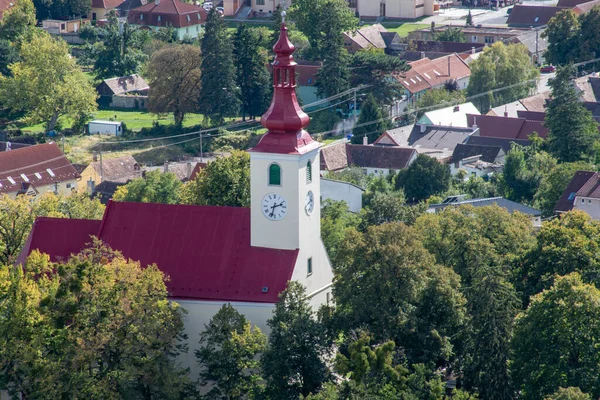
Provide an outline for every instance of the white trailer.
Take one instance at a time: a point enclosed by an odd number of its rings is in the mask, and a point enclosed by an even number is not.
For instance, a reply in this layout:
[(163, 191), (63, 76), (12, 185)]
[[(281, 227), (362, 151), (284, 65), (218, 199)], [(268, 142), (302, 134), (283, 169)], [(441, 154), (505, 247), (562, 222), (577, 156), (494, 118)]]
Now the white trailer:
[(122, 122), (105, 121), (99, 120), (95, 120), (88, 123), (88, 134), (105, 134), (118, 136), (123, 134)]

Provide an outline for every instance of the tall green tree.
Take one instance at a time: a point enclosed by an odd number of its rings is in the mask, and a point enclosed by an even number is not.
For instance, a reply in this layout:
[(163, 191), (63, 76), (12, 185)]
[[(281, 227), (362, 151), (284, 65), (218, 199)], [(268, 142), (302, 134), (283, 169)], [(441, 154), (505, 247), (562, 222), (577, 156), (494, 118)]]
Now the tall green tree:
[(325, 46), (325, 51), (327, 55), (323, 62), (323, 65), (317, 74), (316, 79), (317, 95), (321, 98), (329, 98), (347, 90), (349, 87), (350, 78), (349, 61), (349, 57), (343, 45), (343, 41), (340, 35), (329, 40)]
[(186, 183), (181, 189), (179, 195), (182, 203), (188, 204), (222, 206), (245, 207), (250, 207), (250, 158), (248, 153), (244, 151), (233, 151), (229, 157), (220, 158), (210, 163), (204, 168), (199, 173), (194, 180)]
[(444, 88), (434, 88), (426, 91), (417, 101), (415, 105), (417, 112), (417, 119), (421, 117), (425, 112), (433, 110), (437, 108), (447, 107), (465, 102), (465, 96), (464, 92), (459, 90), (453, 91), (449, 91)]
[(560, 68), (555, 78), (549, 81), (552, 89), (552, 99), (549, 104), (546, 112), (545, 125), (549, 129), (548, 140), (548, 147), (551, 153), (559, 160), (564, 162), (585, 161), (590, 160), (595, 154), (594, 144), (600, 139), (600, 135), (598, 131), (598, 125), (593, 118), (591, 112), (587, 110), (579, 100), (577, 93), (570, 81), (575, 75), (575, 69), (571, 66)]
[(360, 220), (357, 215), (349, 211), (347, 204), (343, 201), (324, 200), (321, 212), (321, 235), (329, 257), (334, 263), (336, 258), (338, 248), (343, 241), (348, 230), (352, 227), (358, 227)]
[(362, 144), (365, 136), (368, 138), (369, 143), (373, 143), (375, 139), (379, 137), (389, 126), (389, 121), (384, 116), (384, 114), (381, 108), (377, 103), (374, 97), (370, 92), (360, 106), (360, 114), (356, 124), (353, 130), (353, 136), (350, 142), (357, 144)]
[(508, 153), (505, 160), (505, 167), (499, 183), (499, 187), (504, 193), (504, 197), (519, 202), (531, 202), (533, 199), (543, 177), (556, 167), (557, 161), (550, 155), (544, 151), (540, 151), (533, 146), (524, 147), (514, 144), (512, 148)]
[(118, 188), (113, 197), (115, 201), (139, 202), (150, 203), (175, 204), (179, 202), (178, 191), (182, 184), (174, 173), (170, 172), (164, 172), (156, 170), (146, 172), (144, 176), (133, 180), (127, 184)]
[(541, 37), (547, 39), (548, 46), (544, 54), (545, 61), (550, 64), (562, 66), (579, 60), (579, 43), (580, 23), (577, 15), (572, 10), (568, 9), (559, 12), (549, 21), (546, 29), (541, 33)]
[(208, 399), (231, 400), (245, 398), (259, 389), (259, 360), (258, 355), (265, 350), (267, 343), (267, 337), (256, 327), (252, 328), (244, 316), (229, 304), (225, 304), (214, 316), (201, 334), (200, 347), (195, 353), (202, 370), (200, 374), (201, 385), (210, 388), (203, 398)]
[(147, 59), (147, 55), (141, 50), (148, 36), (144, 31), (133, 28), (126, 22), (124, 23), (118, 20), (114, 14), (109, 14), (103, 42), (103, 46), (98, 53), (94, 68), (98, 78), (102, 79), (125, 76), (139, 72), (141, 66)]
[(406, 63), (398, 57), (390, 56), (377, 51), (359, 51), (352, 56), (350, 66), (352, 71), (350, 83), (351, 87), (368, 86), (367, 90), (372, 94), (380, 105), (390, 105), (396, 99), (401, 97), (405, 89), (393, 75), (400, 73), (409, 69)]
[(68, 19), (79, 18), (90, 13), (92, 4), (91, 0), (73, 0), (69, 1), (61, 0), (34, 0), (34, 3), (36, 11), (36, 18), (41, 21), (48, 18), (57, 19)]
[(238, 116), (240, 109), (240, 90), (237, 85), (235, 68), (233, 58), (233, 45), (228, 35), (225, 23), (217, 10), (214, 8), (209, 11), (204, 33), (201, 42), (202, 55), (201, 68), (201, 92), (199, 101), (200, 111), (214, 124), (223, 124), (225, 117)]
[(242, 120), (248, 116), (253, 119), (263, 114), (269, 106), (272, 94), (272, 86), (270, 76), (266, 67), (267, 61), (266, 54), (260, 49), (260, 39), (256, 31), (242, 24), (237, 29), (233, 39), (234, 45), (234, 56), (237, 73), (237, 84), (240, 89), (241, 108)]
[[(24, 111), (29, 119), (34, 123), (45, 122), (47, 130), (54, 130), (60, 116), (68, 116), (75, 120), (87, 117), (97, 109), (96, 98), (96, 92), (86, 76), (77, 65), (75, 60), (70, 56), (68, 46), (64, 41), (55, 38), (44, 32), (33, 36), (30, 41), (22, 43), (20, 50), (20, 61), (10, 66), (11, 77), (0, 76), (0, 104), (7, 108), (17, 111)], [(19, 96), (14, 95), (19, 92)]]
[(6, 40), (19, 43), (24, 40), (29, 40), (34, 32), (36, 21), (35, 6), (31, 0), (19, 0), (14, 2), (12, 6), (6, 10), (4, 12), (0, 21), (0, 39)]
[(510, 366), (512, 376), (517, 387), (520, 391), (520, 397), (526, 400), (539, 398), (553, 393), (561, 387), (577, 386), (597, 399), (600, 395), (600, 383), (597, 378), (600, 374), (600, 354), (598, 350), (597, 339), (600, 334), (600, 325), (590, 322), (600, 318), (600, 291), (593, 285), (585, 284), (576, 272), (563, 277), (559, 277), (550, 289), (532, 297), (531, 304), (517, 319), (512, 344), (512, 358)]
[(0, 321), (0, 389), (9, 391), (12, 396), (32, 398), (135, 398), (189, 399), (194, 392), (185, 372), (177, 367), (173, 358), (183, 350), (180, 341), (183, 337), (183, 312), (177, 303), (168, 301), (164, 275), (154, 265), (144, 268), (97, 242), (92, 247), (60, 264), (49, 263), (49, 256), (34, 252), (28, 259), (26, 268), (0, 267), (0, 313), (4, 316)]
[(579, 58), (582, 62), (596, 58), (600, 50), (600, 35), (597, 28), (600, 21), (600, 9), (596, 5), (592, 9), (579, 15), (580, 26), (578, 48), (579, 54)]
[(16, 63), (19, 59), (19, 55), (18, 51), (14, 45), (9, 41), (5, 39), (0, 39), (0, 75), (11, 76), (9, 65)]
[(298, 282), (290, 281), (286, 290), (280, 294), (280, 301), (276, 304), (273, 317), (266, 322), (271, 329), (268, 346), (261, 358), (261, 364), (264, 378), (266, 382), (266, 391), (268, 398), (277, 399), (298, 399), (300, 395), (305, 396), (316, 392), (321, 388), (322, 384), (330, 379), (330, 372), (325, 363), (324, 357), (330, 352), (323, 327), (316, 319), (306, 297), (305, 288)]
[(442, 164), (435, 159), (423, 154), (419, 154), (413, 163), (407, 168), (398, 172), (396, 179), (396, 186), (398, 189), (402, 188), (408, 201), (413, 202), (418, 202), (426, 199), (433, 195), (444, 193), (449, 188), (451, 178), (450, 169), (447, 164)]
[[(501, 42), (496, 42), (491, 46), (485, 48), (483, 53), (470, 65), (471, 75), (467, 89), (467, 96), (484, 95), (475, 99), (474, 103), (482, 113), (499, 104), (505, 104), (527, 96), (536, 86), (540, 71), (531, 63), (526, 47), (520, 44), (511, 44), (505, 45)], [(504, 88), (494, 93), (489, 93), (492, 89)]]
[[(449, 27), (436, 33), (434, 37), (436, 41), (447, 42), (465, 42), (466, 40), (465, 35), (460, 27), (452, 28), (454, 27)], [(469, 13), (470, 16), (470, 10)], [(468, 26), (468, 20), (467, 23)]]
[(545, 398), (545, 400), (592, 400), (591, 396), (583, 392), (578, 388), (572, 387), (567, 388), (559, 388), (559, 390), (552, 395)]

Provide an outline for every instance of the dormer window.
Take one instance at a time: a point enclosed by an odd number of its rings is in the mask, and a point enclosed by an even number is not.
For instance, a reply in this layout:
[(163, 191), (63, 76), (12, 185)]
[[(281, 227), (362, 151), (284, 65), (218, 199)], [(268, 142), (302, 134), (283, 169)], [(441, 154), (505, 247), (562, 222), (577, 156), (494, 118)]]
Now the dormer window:
[(199, 13), (195, 14), (197, 15), (197, 18), (200, 22), (201, 18), (201, 17)]
[(190, 23), (191, 19), (189, 15), (188, 15), (186, 15), (188, 23), (189, 21)]
[(312, 181), (312, 166), (310, 161), (307, 162), (306, 173), (306, 177), (307, 183), (311, 183)]
[(268, 184), (272, 186), (280, 186), (281, 184), (281, 168), (278, 164), (274, 163), (269, 166), (268, 173)]

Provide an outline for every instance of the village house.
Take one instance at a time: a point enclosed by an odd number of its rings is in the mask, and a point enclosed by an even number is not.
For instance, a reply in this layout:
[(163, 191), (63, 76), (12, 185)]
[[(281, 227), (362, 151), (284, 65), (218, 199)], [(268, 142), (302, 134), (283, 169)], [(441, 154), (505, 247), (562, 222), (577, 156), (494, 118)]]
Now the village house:
[(349, 54), (353, 54), (359, 51), (371, 49), (379, 49), (383, 50), (388, 54), (394, 54), (402, 50), (403, 45), (400, 36), (395, 32), (389, 32), (380, 24), (376, 24), (372, 25), (366, 26), (355, 31), (345, 32), (343, 33), (344, 45)]
[(148, 4), (148, 0), (125, 0), (116, 7), (115, 9), (117, 12), (119, 17), (123, 18), (127, 18), (130, 10), (143, 6), (147, 4)]
[(397, 20), (416, 19), (425, 16), (432, 16), (434, 13), (434, 0), (356, 0), (356, 10), (361, 19), (376, 19), (383, 16), (387, 20)]
[(439, 109), (425, 112), (421, 118), (416, 123), (416, 125), (434, 125), (438, 126), (461, 127), (465, 128), (468, 127), (467, 114), (476, 115), (480, 115), (479, 111), (471, 102), (461, 104)]
[(92, 194), (95, 190), (96, 186), (105, 181), (107, 181), (124, 184), (130, 180), (141, 176), (141, 170), (140, 166), (132, 156), (124, 156), (116, 158), (106, 158), (99, 160), (95, 155), (94, 161), (87, 166), (81, 173), (81, 178), (77, 186), (77, 190), (80, 194), (86, 192)]
[(544, 125), (544, 118), (537, 115), (544, 113), (530, 113), (534, 119), (527, 119), (523, 117), (514, 118), (501, 116), (479, 115), (467, 114), (468, 126), (473, 127), (477, 127), (478, 131), (477, 135), (481, 136), (499, 138), (511, 139), (528, 140), (530, 135), (537, 133), (540, 138), (547, 138), (548, 130)]
[(71, 20), (61, 20), (47, 19), (42, 21), (42, 28), (51, 34), (55, 35), (59, 35), (71, 33), (76, 33), (80, 30), (83, 25), (90, 23), (90, 19), (79, 18)]
[(13, 197), (20, 194), (35, 196), (49, 192), (65, 195), (75, 191), (80, 175), (71, 163), (64, 155), (56, 143), (48, 143), (28, 146), (6, 151), (0, 152), (0, 194), (7, 194)]
[(477, 57), (480, 52), (485, 48), (484, 44), (475, 43), (451, 42), (444, 42), (433, 40), (428, 41), (424, 40), (411, 40), (407, 43), (403, 43), (399, 55), (401, 59), (411, 62), (424, 58), (434, 59), (450, 55), (455, 53), (463, 59), (468, 64)]
[(102, 106), (110, 108), (124, 109), (146, 109), (147, 105), (149, 86), (143, 78), (136, 74), (126, 76), (118, 77), (103, 80), (96, 88), (99, 95), (98, 103)]
[(600, 173), (589, 171), (577, 171), (569, 183), (559, 199), (555, 207), (555, 211), (558, 215), (573, 210), (580, 210), (586, 212), (593, 220), (600, 220)]
[[(520, 29), (496, 27), (474, 26), (457, 26), (464, 34), (466, 39), (466, 43), (477, 43), (486, 45), (490, 45), (499, 41), (507, 41), (516, 37), (524, 33), (525, 31)], [(441, 31), (447, 29), (447, 26), (433, 26), (430, 28), (425, 28), (418, 30), (409, 33), (408, 40), (413, 40), (436, 41), (436, 35)]]
[(196, 38), (200, 36), (202, 31), (202, 25), (206, 22), (207, 14), (206, 10), (199, 6), (182, 2), (178, 0), (159, 0), (130, 10), (127, 17), (128, 22), (133, 26), (140, 28), (157, 30), (162, 27), (171, 27), (175, 29), (179, 40), (186, 38)]
[(182, 365), (190, 368), (193, 379), (197, 378), (198, 366), (194, 351), (198, 347), (199, 335), (216, 312), (226, 303), (230, 303), (253, 324), (268, 332), (266, 322), (271, 316), (279, 295), (291, 279), (306, 286), (308, 300), (314, 309), (330, 301), (333, 273), (320, 232), (320, 145), (304, 129), (311, 121), (298, 104), (295, 94), (295, 64), (292, 56), (294, 48), (287, 35), (287, 29), (282, 25), (274, 66), (274, 101), (260, 122), (268, 131), (250, 152), (251, 202), (250, 208), (154, 204), (144, 203), (110, 202), (101, 221), (46, 218), (38, 218), (17, 263), (22, 264), (34, 248), (46, 253), (55, 261), (67, 258), (71, 253), (80, 251), (90, 240), (90, 235), (94, 235), (128, 258), (139, 261), (143, 267), (153, 264), (171, 278), (166, 283), (170, 299), (179, 303), (187, 312), (184, 323), (190, 352), (181, 356)]
[(123, 0), (92, 0), (91, 7), (91, 21), (97, 21), (105, 19), (107, 15), (111, 10), (115, 9), (125, 1)]

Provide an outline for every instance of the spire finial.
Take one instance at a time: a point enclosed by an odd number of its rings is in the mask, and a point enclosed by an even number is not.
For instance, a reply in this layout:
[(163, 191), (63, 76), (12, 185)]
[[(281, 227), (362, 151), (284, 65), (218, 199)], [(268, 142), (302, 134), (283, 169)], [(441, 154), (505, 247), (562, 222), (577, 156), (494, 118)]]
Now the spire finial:
[(286, 11), (282, 11), (281, 13), (282, 23), (285, 24), (285, 19), (287, 14)]

